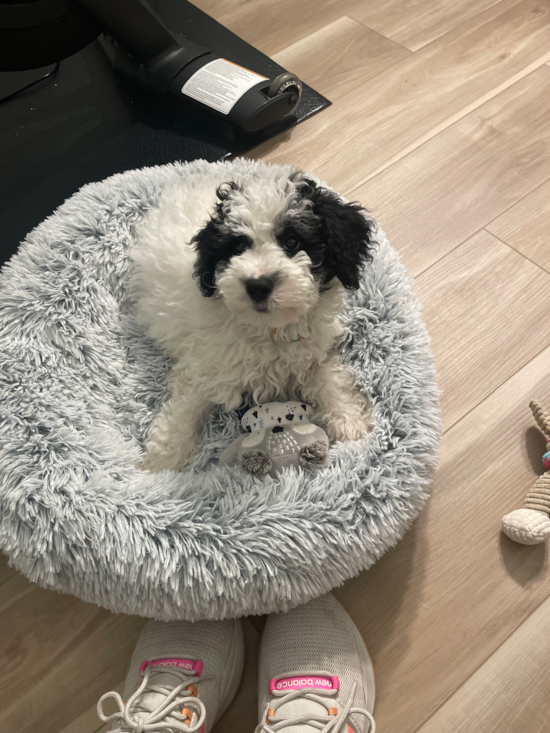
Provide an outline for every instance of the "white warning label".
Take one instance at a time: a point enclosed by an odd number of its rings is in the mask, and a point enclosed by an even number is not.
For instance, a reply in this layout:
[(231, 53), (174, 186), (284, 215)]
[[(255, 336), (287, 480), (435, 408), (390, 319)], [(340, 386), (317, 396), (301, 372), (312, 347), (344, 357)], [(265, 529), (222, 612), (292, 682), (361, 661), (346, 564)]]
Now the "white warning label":
[(224, 114), (228, 114), (236, 103), (248, 90), (259, 82), (267, 78), (238, 65), (223, 59), (216, 59), (201, 68), (191, 76), (183, 86), (181, 91), (192, 98)]

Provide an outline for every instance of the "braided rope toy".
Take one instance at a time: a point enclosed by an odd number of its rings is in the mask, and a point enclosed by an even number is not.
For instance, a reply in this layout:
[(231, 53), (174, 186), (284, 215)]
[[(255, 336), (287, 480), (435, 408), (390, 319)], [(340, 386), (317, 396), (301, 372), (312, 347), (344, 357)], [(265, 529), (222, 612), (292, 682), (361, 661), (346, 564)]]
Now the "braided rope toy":
[(530, 545), (540, 543), (550, 536), (550, 415), (546, 413), (540, 404), (535, 401), (530, 401), (530, 408), (539, 427), (544, 434), (547, 442), (547, 450), (543, 456), (543, 465), (546, 470), (544, 474), (538, 477), (526, 497), (523, 508), (505, 515), (502, 521), (502, 529), (509, 538), (521, 544)]

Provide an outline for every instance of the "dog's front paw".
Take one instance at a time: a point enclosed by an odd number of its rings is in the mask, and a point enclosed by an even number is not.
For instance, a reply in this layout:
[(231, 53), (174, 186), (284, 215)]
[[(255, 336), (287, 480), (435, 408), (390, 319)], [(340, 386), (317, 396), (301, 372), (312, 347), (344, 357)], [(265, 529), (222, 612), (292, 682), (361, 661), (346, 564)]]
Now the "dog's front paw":
[(192, 460), (194, 454), (194, 450), (182, 450), (169, 452), (161, 449), (154, 445), (147, 445), (145, 455), (138, 467), (142, 470), (146, 470), (155, 473), (165, 470), (183, 471), (188, 467)]
[(326, 421), (325, 430), (331, 442), (351, 440), (358, 440), (364, 437), (372, 429), (372, 425), (368, 416), (362, 414), (358, 415), (343, 415), (333, 416)]

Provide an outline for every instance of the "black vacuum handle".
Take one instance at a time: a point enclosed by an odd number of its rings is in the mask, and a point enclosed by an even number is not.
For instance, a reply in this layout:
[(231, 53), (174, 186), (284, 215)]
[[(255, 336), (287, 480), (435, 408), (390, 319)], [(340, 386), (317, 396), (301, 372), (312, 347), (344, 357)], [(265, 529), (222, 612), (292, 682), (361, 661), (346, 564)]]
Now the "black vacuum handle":
[[(301, 83), (298, 78), (286, 73), (271, 81), (263, 76), (247, 70), (236, 72), (237, 65), (216, 56), (211, 50), (182, 37), (175, 37), (143, 0), (77, 0), (81, 5), (95, 16), (116, 43), (112, 44), (109, 38), (104, 39), (105, 48), (114, 62), (130, 76), (157, 95), (175, 97), (203, 108), (246, 132), (255, 132), (275, 123), (293, 111), (300, 99)], [(205, 70), (216, 60), (228, 67), (219, 74)], [(237, 73), (248, 74), (245, 89), (241, 91), (234, 77)], [(198, 97), (186, 88), (187, 83), (197, 78)], [(231, 104), (225, 111), (223, 106), (228, 99)]]
[(166, 27), (152, 9), (139, 0), (78, 0), (79, 3), (92, 13), (115, 39), (141, 63), (146, 64), (169, 48), (181, 45), (181, 41), (176, 38)]

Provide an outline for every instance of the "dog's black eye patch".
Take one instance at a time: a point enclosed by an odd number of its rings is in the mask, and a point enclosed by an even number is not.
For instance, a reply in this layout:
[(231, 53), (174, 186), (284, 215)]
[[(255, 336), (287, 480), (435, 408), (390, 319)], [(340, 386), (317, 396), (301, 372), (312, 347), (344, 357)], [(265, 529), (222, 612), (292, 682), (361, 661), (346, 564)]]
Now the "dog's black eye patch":
[(218, 272), (226, 267), (231, 259), (241, 255), (252, 247), (253, 243), (251, 239), (245, 235), (230, 235), (219, 241), (218, 246), (214, 246), (208, 255), (210, 263), (214, 265), (214, 269)]
[(303, 251), (308, 255), (312, 263), (312, 273), (315, 275), (321, 275), (324, 255), (324, 245), (318, 234), (318, 222), (310, 214), (309, 217), (303, 217), (299, 222), (294, 219), (287, 222), (277, 236), (278, 243), (289, 257), (293, 257), (299, 252)]
[(197, 257), (194, 270), (197, 282), (203, 294), (207, 297), (213, 295), (216, 289), (216, 274), (225, 269), (232, 258), (242, 254), (253, 245), (251, 238), (245, 235), (241, 235), (226, 231), (216, 221), (212, 220), (193, 238), (192, 242), (197, 252)]
[(225, 250), (231, 252), (230, 256), (237, 256), (242, 254), (253, 245), (252, 241), (248, 236), (244, 235), (234, 236), (229, 238), (226, 244), (223, 245)]

